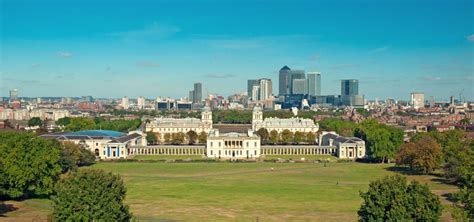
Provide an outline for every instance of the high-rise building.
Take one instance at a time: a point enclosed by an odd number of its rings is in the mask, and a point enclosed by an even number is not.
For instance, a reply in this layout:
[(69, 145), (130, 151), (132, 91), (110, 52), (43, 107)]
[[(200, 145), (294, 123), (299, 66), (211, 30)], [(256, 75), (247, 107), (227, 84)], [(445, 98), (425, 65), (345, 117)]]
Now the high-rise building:
[(410, 104), (412, 108), (416, 109), (424, 107), (424, 93), (420, 92), (412, 92), (410, 95), (410, 101), (409, 106)]
[(455, 98), (456, 97), (452, 96), (450, 98), (450, 106), (455, 106)]
[(248, 80), (247, 83), (247, 94), (250, 100), (256, 100), (259, 98), (257, 97), (253, 98), (253, 92), (254, 86), (259, 86), (259, 84), (258, 80)]
[(72, 98), (71, 97), (67, 97), (66, 100), (67, 105), (68, 104), (72, 104)]
[(279, 94), (277, 95), (282, 96), (288, 95), (290, 94), (291, 76), (291, 69), (287, 66), (285, 66), (281, 68), (279, 72)]
[(82, 101), (85, 102), (93, 102), (93, 97), (91, 96), (82, 96)]
[(258, 100), (265, 100), (271, 97), (272, 95), (272, 81), (269, 79), (259, 79), (259, 89), (260, 91), (259, 95)]
[[(290, 88), (289, 90), (291, 94), (298, 94), (300, 93), (295, 93), (293, 88), (294, 80), (297, 79), (301, 79), (305, 80), (305, 74), (304, 70), (291, 70), (291, 74), (290, 77), (291, 79), (290, 84)], [(296, 81), (300, 83), (302, 82), (300, 81)]]
[(129, 109), (129, 99), (126, 95), (125, 97), (123, 97), (121, 101), (121, 105), (123, 109)]
[(307, 82), (308, 86), (307, 87), (308, 91), (307, 94), (311, 96), (316, 96), (321, 95), (321, 76), (319, 72), (308, 72), (307, 75)]
[(358, 85), (358, 80), (354, 79), (351, 79), (347, 80), (341, 80), (341, 95), (344, 96), (353, 95), (357, 95), (359, 94), (358, 89), (359, 83)]
[(145, 106), (145, 98), (143, 96), (139, 96), (141, 97), (138, 97), (137, 102), (137, 106), (139, 109), (143, 109)]
[(307, 89), (307, 80), (305, 79), (294, 79), (292, 85), (294, 86), (292, 87), (293, 93), (291, 94), (296, 95), (307, 94), (308, 90)]
[(430, 108), (434, 108), (435, 106), (435, 101), (433, 96), (430, 96), (429, 102), (429, 106)]
[(193, 102), (194, 94), (194, 90), (190, 90), (189, 93), (189, 99), (188, 97), (189, 101)]
[[(252, 90), (251, 97), (253, 101), (257, 101), (260, 96), (260, 86), (258, 85), (254, 85), (252, 88)], [(254, 98), (256, 99), (253, 99)]]
[(18, 99), (18, 91), (17, 89), (13, 89), (11, 90), (10, 91), (10, 101), (13, 101)]
[(424, 93), (418, 92), (412, 92), (411, 95), (411, 102), (412, 108), (416, 109), (423, 108), (424, 106), (425, 101), (424, 100)]
[(202, 84), (198, 82), (199, 83), (194, 83), (194, 90), (193, 99), (193, 103), (200, 104), (202, 101)]

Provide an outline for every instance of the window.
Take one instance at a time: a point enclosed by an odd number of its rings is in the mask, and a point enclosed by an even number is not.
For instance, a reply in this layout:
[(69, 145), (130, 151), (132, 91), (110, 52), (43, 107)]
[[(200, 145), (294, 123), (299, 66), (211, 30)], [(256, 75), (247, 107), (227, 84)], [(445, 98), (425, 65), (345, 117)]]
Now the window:
[(221, 142), (220, 143), (219, 141), (218, 146), (221, 147)]
[(98, 146), (98, 143), (96, 141), (96, 146)]
[(246, 142), (246, 147), (249, 147), (249, 142)]
[(210, 142), (210, 146), (213, 147), (213, 142)]
[(257, 142), (254, 142), (254, 147), (257, 147)]
[(255, 149), (254, 151), (254, 155), (256, 156), (257, 155), (257, 151)]
[(213, 150), (211, 150), (210, 153), (210, 155), (213, 155)]

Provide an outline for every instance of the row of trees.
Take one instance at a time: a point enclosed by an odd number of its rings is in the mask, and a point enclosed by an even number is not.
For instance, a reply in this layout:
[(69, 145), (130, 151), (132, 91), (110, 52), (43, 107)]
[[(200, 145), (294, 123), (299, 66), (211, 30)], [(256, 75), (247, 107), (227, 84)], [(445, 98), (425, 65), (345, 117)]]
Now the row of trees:
[(260, 136), (262, 145), (263, 144), (315, 144), (316, 134), (311, 132), (306, 133), (298, 131), (294, 133), (289, 130), (286, 129), (279, 133), (275, 130), (268, 132), (268, 130), (264, 128), (260, 128), (262, 129), (257, 130), (256, 134)]
[(99, 129), (108, 130), (112, 130), (116, 131), (125, 132), (135, 130), (140, 127), (141, 123), (140, 119), (127, 120), (123, 119), (115, 120), (107, 120), (103, 118), (93, 118), (95, 119), (81, 117), (75, 118), (64, 117), (56, 121), (56, 124), (59, 125), (64, 126), (66, 131), (71, 131), (92, 130)]
[(439, 168), (443, 168), (444, 172), (443, 176), (450, 182), (458, 185), (462, 189), (453, 195), (455, 204), (456, 214), (455, 216), (462, 220), (469, 218), (474, 219), (474, 140), (465, 136), (465, 132), (458, 130), (454, 130), (441, 133), (434, 131), (427, 133), (420, 133), (413, 136), (410, 143), (404, 144), (397, 153), (396, 161), (398, 165), (407, 167), (416, 173), (426, 174), (430, 173)]
[[(207, 142), (207, 134), (203, 132), (199, 133), (198, 135), (195, 131), (191, 130), (186, 133), (181, 132), (175, 133), (167, 133), (163, 134), (163, 139), (165, 144), (169, 144), (178, 145), (185, 144), (185, 143), (190, 145), (197, 144), (195, 143), (203, 144)], [(147, 143), (150, 144), (156, 144), (160, 143), (161, 140), (158, 138), (162, 136), (161, 135), (156, 133), (150, 132), (148, 132), (146, 136)]]

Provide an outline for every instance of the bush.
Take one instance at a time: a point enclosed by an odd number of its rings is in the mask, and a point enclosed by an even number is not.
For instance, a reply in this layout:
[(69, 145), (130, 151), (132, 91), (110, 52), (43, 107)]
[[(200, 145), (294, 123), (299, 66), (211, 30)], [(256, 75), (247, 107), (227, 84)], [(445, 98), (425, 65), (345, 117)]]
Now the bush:
[(108, 173), (102, 170), (90, 169), (81, 169), (76, 172), (70, 173), (63, 178), (57, 186), (55, 190), (57, 195), (52, 198), (53, 204), (53, 216), (55, 221), (130, 221), (132, 217), (128, 207), (123, 202), (126, 192), (125, 186), (119, 176)]

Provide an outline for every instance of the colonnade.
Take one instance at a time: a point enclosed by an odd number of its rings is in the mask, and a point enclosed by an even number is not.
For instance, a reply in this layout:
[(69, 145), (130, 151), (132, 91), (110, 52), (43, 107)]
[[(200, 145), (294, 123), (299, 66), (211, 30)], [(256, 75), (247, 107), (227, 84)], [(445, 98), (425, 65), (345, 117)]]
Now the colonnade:
[(128, 148), (128, 155), (204, 155), (205, 153), (205, 148), (204, 146), (196, 147), (165, 147), (167, 146), (161, 147), (155, 147), (151, 146), (149, 147), (132, 147)]
[(324, 147), (320, 146), (302, 147), (296, 147), (298, 146), (290, 147), (284, 147), (262, 146), (261, 151), (263, 155), (336, 155), (336, 147)]

